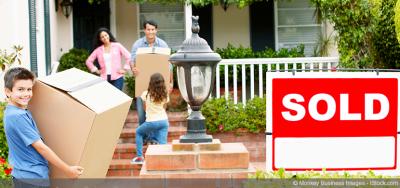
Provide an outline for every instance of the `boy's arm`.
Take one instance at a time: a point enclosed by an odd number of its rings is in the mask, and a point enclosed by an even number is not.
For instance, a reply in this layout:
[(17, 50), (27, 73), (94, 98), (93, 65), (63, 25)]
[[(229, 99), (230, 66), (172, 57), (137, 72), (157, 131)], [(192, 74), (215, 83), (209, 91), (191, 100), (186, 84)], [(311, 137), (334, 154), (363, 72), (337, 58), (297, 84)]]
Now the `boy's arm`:
[(32, 143), (32, 146), (47, 160), (52, 164), (63, 171), (68, 177), (73, 178), (77, 178), (82, 174), (83, 170), (83, 168), (79, 166), (70, 166), (68, 165), (55, 154), (48, 146), (44, 144), (42, 140), (35, 141), (37, 142)]

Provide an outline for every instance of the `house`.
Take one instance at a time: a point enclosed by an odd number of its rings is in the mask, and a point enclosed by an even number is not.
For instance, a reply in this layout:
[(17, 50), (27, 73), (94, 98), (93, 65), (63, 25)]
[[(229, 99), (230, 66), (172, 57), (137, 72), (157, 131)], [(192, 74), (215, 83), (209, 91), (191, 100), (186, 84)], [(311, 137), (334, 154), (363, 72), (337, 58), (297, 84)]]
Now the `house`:
[[(159, 37), (165, 39), (172, 49), (178, 49), (183, 40), (191, 35), (191, 15), (200, 15), (200, 36), (207, 40), (209, 44), (213, 49), (226, 47), (228, 43), (239, 46), (251, 47), (256, 50), (261, 50), (266, 47), (278, 49), (291, 47), (304, 43), (307, 55), (311, 55), (321, 35), (328, 36), (332, 31), (332, 27), (327, 24), (318, 24), (314, 16), (315, 9), (308, 0), (282, 1), (268, 0), (256, 2), (249, 6), (240, 9), (233, 5), (226, 4), (202, 7), (203, 8), (180, 4), (173, 5), (143, 4), (131, 3), (125, 0), (104, 0), (99, 4), (90, 5), (86, 0), (61, 0), (45, 0), (41, 1), (30, 0), (26, 1), (0, 1), (0, 15), (3, 19), (2, 35), (0, 39), (0, 49), (8, 49), (13, 45), (18, 44), (24, 47), (22, 59), (25, 66), (29, 68), (40, 76), (50, 74), (52, 62), (58, 61), (61, 55), (73, 47), (91, 49), (93, 34), (100, 27), (108, 27), (120, 42), (130, 51), (133, 42), (143, 35), (140, 23), (147, 19), (155, 19), (159, 24)], [(69, 15), (64, 11), (68, 2), (71, 2), (72, 11)], [(337, 55), (336, 50), (332, 49), (332, 55)], [(2, 91), (0, 99), (5, 99)]]

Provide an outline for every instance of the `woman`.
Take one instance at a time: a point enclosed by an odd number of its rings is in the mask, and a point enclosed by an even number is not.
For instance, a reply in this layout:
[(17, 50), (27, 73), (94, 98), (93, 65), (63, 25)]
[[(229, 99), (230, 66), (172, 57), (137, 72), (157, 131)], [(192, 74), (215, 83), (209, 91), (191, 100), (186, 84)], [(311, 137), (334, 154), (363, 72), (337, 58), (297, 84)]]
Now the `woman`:
[[(91, 72), (100, 75), (103, 79), (107, 81), (118, 89), (122, 90), (123, 85), (124, 81), (123, 76), (125, 74), (126, 70), (130, 70), (130, 64), (129, 66), (130, 59), (130, 55), (129, 51), (120, 44), (116, 40), (109, 30), (106, 28), (99, 28), (95, 35), (94, 42), (94, 46), (95, 50), (91, 54), (86, 61), (86, 65)], [(125, 63), (122, 68), (121, 61), (122, 56), (125, 58)], [(98, 69), (93, 62), (97, 59), (99, 65)]]

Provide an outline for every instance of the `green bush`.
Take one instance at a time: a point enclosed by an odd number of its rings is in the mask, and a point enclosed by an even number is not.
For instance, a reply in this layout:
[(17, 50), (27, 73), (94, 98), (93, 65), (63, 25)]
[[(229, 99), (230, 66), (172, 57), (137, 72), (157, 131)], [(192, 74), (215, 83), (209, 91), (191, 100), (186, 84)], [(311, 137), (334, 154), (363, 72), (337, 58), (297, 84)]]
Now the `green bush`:
[(292, 180), (301, 179), (309, 179), (313, 178), (324, 179), (349, 179), (353, 178), (360, 179), (366, 179), (389, 178), (397, 178), (400, 176), (392, 176), (382, 175), (376, 174), (371, 170), (364, 172), (350, 173), (345, 171), (339, 172), (327, 172), (326, 170), (318, 171), (310, 171), (298, 172), (294, 173), (285, 171), (285, 169), (278, 169), (280, 170), (268, 172), (259, 170), (256, 173), (249, 176), (249, 179), (253, 179), (262, 180), (274, 178), (285, 179), (294, 179)]
[(59, 71), (61, 71), (69, 69), (74, 67), (81, 70), (88, 72), (90, 72), (89, 71), (85, 63), (89, 55), (89, 52), (85, 49), (80, 49), (72, 48), (66, 53), (61, 56), (60, 60), (60, 64), (58, 70)]
[[(135, 100), (135, 77), (133, 75), (125, 74), (124, 79), (124, 81), (126, 85), (126, 91), (127, 95), (131, 97)], [(133, 110), (135, 109), (135, 104), (134, 100), (131, 104), (130, 109)]]
[(394, 12), (397, 0), (387, 0), (382, 2), (379, 8), (377, 19), (376, 30), (373, 36), (373, 44), (375, 64), (375, 68), (400, 68), (400, 46), (398, 41), (396, 37), (396, 31), (394, 21), (395, 12)]
[(0, 158), (2, 158), (7, 159), (8, 155), (8, 147), (4, 130), (4, 125), (3, 121), (4, 111), (6, 104), (7, 103), (0, 102)]
[[(304, 57), (304, 45), (300, 45), (296, 47), (291, 49), (281, 48), (280, 50), (276, 51), (270, 48), (266, 48), (265, 50), (256, 52), (250, 48), (246, 48), (242, 46), (236, 47), (229, 43), (226, 48), (217, 48), (216, 53), (220, 54), (222, 59), (230, 59), (253, 58), (273, 58), (296, 57)], [(220, 68), (221, 87), (225, 86), (224, 77), (225, 73), (224, 68)], [(250, 65), (245, 66), (246, 76), (246, 80), (250, 80)], [(233, 81), (233, 68), (230, 67), (228, 71), (228, 80)], [(236, 70), (238, 74), (241, 73), (242, 67), (237, 65)], [(254, 76), (256, 83), (259, 78), (257, 70)], [(262, 66), (263, 72), (267, 72), (267, 64)], [(275, 69), (275, 64), (270, 68)], [(241, 79), (238, 79), (238, 83), (241, 83)], [(293, 67), (287, 67), (290, 69)]]
[(230, 59), (251, 58), (268, 58), (289, 57), (304, 57), (304, 45), (300, 45), (296, 47), (291, 49), (281, 48), (280, 50), (276, 51), (270, 48), (266, 48), (265, 50), (256, 52), (257, 51), (254, 51), (250, 48), (246, 48), (242, 46), (236, 47), (229, 43), (228, 42), (228, 46), (225, 48), (219, 48), (215, 49), (216, 53), (220, 54), (221, 58), (226, 59)]
[(223, 97), (218, 99), (212, 99), (205, 102), (201, 110), (206, 119), (207, 130), (212, 133), (218, 132), (235, 131), (239, 129), (245, 129), (253, 133), (257, 133), (265, 130), (266, 122), (266, 103), (265, 98), (256, 97), (248, 101), (245, 107), (242, 103), (234, 104), (232, 100), (227, 100)]
[(349, 68), (398, 68), (400, 67), (398, 58), (400, 54), (399, 42), (396, 40), (394, 8), (397, 0), (389, 0), (385, 1), (379, 0), (318, 0), (311, 0), (317, 8), (321, 14), (322, 18), (332, 22), (335, 30), (338, 34), (338, 48), (340, 55), (340, 67)]

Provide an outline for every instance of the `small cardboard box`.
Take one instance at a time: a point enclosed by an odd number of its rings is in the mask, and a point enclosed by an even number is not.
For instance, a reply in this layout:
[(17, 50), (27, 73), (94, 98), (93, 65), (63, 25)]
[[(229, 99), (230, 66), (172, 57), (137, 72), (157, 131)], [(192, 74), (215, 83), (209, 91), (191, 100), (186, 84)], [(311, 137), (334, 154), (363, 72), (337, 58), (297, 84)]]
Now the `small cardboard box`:
[(163, 75), (166, 85), (168, 92), (170, 80), (170, 72), (171, 72), (169, 59), (170, 53), (170, 48), (160, 48), (154, 47), (156, 48), (138, 48), (137, 53), (135, 65), (139, 69), (139, 73), (135, 79), (135, 97), (139, 97), (142, 93), (148, 89), (148, 87), (151, 75), (155, 73), (159, 73)]
[[(84, 167), (84, 172), (79, 178), (105, 178), (108, 169), (118, 140), (128, 113), (129, 107), (132, 99), (125, 94), (97, 76), (73, 68), (62, 72), (38, 79), (34, 85), (33, 90), (34, 95), (28, 107), (31, 111), (43, 138), (44, 142), (63, 160), (70, 165), (78, 165)], [(55, 167), (50, 164), (50, 178), (64, 178), (66, 177), (61, 170)]]

